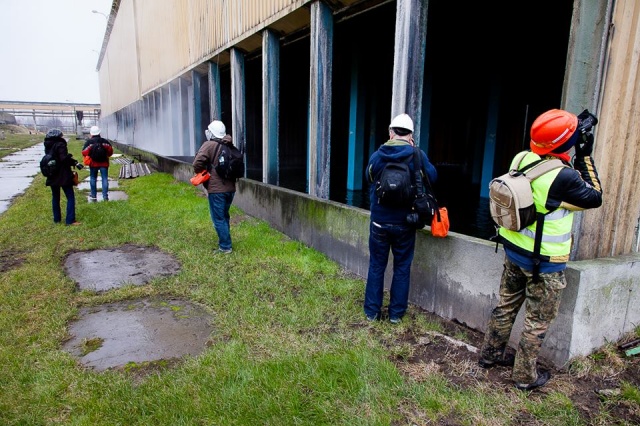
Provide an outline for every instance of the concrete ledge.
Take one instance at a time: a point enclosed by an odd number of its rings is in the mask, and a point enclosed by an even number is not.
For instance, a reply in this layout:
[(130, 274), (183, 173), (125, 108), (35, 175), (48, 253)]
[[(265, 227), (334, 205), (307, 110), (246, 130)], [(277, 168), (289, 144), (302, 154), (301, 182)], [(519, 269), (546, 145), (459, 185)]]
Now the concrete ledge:
[[(640, 325), (640, 298), (638, 291), (640, 280), (640, 254), (569, 263), (566, 273), (567, 282), (558, 317), (549, 330), (541, 354), (559, 368), (575, 357), (588, 355), (609, 341), (615, 341)], [(504, 250), (489, 241), (454, 233), (443, 239), (432, 237), (428, 227), (418, 232), (415, 256), (412, 268), (410, 302), (449, 320), (455, 320), (477, 330), (485, 331), (490, 314), (498, 299), (498, 289), (503, 266)], [(348, 270), (366, 278), (368, 270), (369, 211), (310, 196), (306, 194), (242, 178), (238, 183), (234, 204), (247, 214), (266, 221), (276, 229), (294, 239), (322, 252)], [(144, 153), (143, 160), (157, 165), (159, 170), (171, 174), (178, 180), (188, 183), (193, 171), (190, 159), (173, 159)], [(522, 327), (522, 310), (516, 320), (510, 345), (515, 347)], [(386, 277), (387, 287), (390, 282), (392, 263), (390, 261)]]
[[(567, 283), (558, 317), (551, 327), (540, 354), (558, 367), (575, 357), (588, 355), (608, 341), (615, 341), (640, 324), (640, 297), (637, 290), (640, 279), (640, 255), (631, 255), (617, 258), (575, 262), (570, 262), (566, 271)], [(443, 239), (432, 237), (428, 227), (418, 232), (415, 256), (412, 268), (410, 302), (444, 318), (457, 321), (470, 327), (484, 332), (492, 310), (498, 299), (498, 289), (503, 266), (504, 250), (489, 241), (454, 233)], [(246, 213), (264, 220), (286, 235), (320, 251), (349, 270), (366, 279), (368, 268), (369, 211), (257, 182), (243, 179), (238, 184), (238, 191), (234, 203)], [(524, 318), (521, 310), (514, 326), (511, 345), (516, 348)], [(390, 261), (386, 276), (387, 288), (390, 282), (392, 263)]]

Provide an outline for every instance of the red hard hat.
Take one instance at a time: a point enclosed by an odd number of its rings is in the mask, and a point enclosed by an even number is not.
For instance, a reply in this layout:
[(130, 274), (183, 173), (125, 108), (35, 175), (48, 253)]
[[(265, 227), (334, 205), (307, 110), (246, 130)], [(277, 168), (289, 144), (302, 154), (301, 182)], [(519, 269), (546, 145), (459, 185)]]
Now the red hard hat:
[[(577, 116), (564, 110), (552, 109), (542, 114), (533, 122), (530, 134), (531, 136), (530, 147), (533, 152), (540, 155), (544, 155), (560, 147), (572, 137), (577, 129), (578, 121)], [(566, 149), (570, 149), (573, 144)]]

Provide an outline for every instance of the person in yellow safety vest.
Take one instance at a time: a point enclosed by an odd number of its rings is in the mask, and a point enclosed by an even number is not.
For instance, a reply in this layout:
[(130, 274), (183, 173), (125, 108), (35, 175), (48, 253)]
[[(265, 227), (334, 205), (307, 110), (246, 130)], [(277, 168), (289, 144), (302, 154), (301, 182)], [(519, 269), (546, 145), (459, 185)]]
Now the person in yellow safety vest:
[[(559, 158), (569, 166), (552, 170), (532, 182), (532, 190), (537, 212), (545, 215), (542, 223), (535, 223), (518, 232), (499, 228), (499, 238), (505, 250), (505, 261), (499, 289), (500, 300), (493, 310), (482, 347), (478, 364), (485, 369), (497, 366), (513, 366), (511, 377), (517, 389), (529, 391), (544, 385), (551, 377), (550, 372), (538, 367), (537, 359), (548, 328), (557, 315), (563, 289), (567, 286), (564, 273), (570, 253), (574, 211), (600, 207), (602, 203), (602, 187), (591, 155), (594, 143), (593, 128), (597, 123), (597, 117), (586, 110), (577, 116), (564, 110), (552, 109), (538, 116), (531, 126), (530, 152), (523, 158), (518, 168), (542, 158)], [(523, 331), (515, 355), (506, 351), (515, 319), (522, 305), (526, 301)], [(539, 254), (535, 252), (536, 228), (542, 226)], [(576, 151), (571, 168), (569, 151), (573, 146)]]

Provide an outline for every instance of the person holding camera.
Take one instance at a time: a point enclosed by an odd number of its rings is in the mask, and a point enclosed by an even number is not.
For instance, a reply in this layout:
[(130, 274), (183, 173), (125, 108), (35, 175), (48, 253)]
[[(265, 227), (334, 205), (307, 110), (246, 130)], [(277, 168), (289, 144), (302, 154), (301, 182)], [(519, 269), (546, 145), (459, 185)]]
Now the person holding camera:
[(50, 129), (45, 136), (44, 143), (45, 154), (51, 153), (59, 167), (56, 173), (46, 179), (46, 186), (50, 186), (52, 194), (52, 201), (53, 219), (54, 223), (61, 223), (62, 219), (60, 203), (61, 199), (61, 188), (67, 199), (65, 221), (66, 225), (78, 225), (81, 223), (76, 221), (74, 182), (72, 167), (76, 167), (80, 171), (83, 167), (68, 151), (67, 142), (62, 133), (59, 129)]
[[(365, 174), (367, 180), (370, 184), (370, 205), (369, 266), (364, 298), (364, 312), (368, 321), (376, 321), (382, 319), (384, 277), (390, 250), (393, 255), (393, 275), (390, 291), (390, 299), (388, 307), (388, 317), (390, 322), (394, 324), (400, 323), (407, 310), (410, 282), (410, 272), (414, 253), (417, 225), (408, 222), (408, 218), (413, 214), (411, 206), (401, 205), (386, 205), (381, 203), (376, 193), (376, 181), (388, 162), (407, 163), (413, 173), (414, 142), (413, 137), (414, 126), (411, 117), (406, 114), (400, 114), (391, 121), (389, 128), (389, 140), (380, 146), (370, 157)], [(437, 178), (437, 173), (424, 151), (420, 150), (422, 158), (422, 175), (427, 176), (433, 184)]]
[[(480, 367), (513, 366), (511, 377), (517, 389), (528, 391), (545, 385), (551, 377), (549, 371), (538, 368), (537, 359), (548, 328), (557, 315), (563, 290), (566, 286), (565, 271), (571, 248), (571, 239), (574, 211), (596, 208), (602, 205), (602, 187), (591, 155), (594, 143), (593, 128), (598, 122), (596, 116), (586, 110), (577, 116), (565, 110), (553, 109), (538, 116), (531, 126), (530, 150), (519, 164), (511, 164), (510, 169), (523, 167), (532, 162), (547, 158), (559, 158), (569, 166), (554, 169), (531, 182), (536, 211), (545, 215), (542, 223), (535, 223), (519, 231), (512, 231), (502, 227), (498, 228), (498, 237), (505, 250), (504, 267), (500, 283), (498, 304), (492, 312), (478, 362)], [(506, 352), (514, 322), (522, 304), (525, 304), (525, 316), (523, 329), (515, 355)], [(571, 166), (569, 152), (573, 147), (576, 152)], [(541, 237), (536, 238), (536, 229), (542, 227)], [(534, 254), (539, 245), (539, 255)]]

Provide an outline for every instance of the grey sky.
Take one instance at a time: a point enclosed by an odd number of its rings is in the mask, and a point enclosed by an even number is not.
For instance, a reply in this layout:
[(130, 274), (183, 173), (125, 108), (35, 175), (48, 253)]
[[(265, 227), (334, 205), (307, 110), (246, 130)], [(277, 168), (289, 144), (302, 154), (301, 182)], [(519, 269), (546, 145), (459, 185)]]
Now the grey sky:
[[(107, 19), (102, 14), (109, 16), (112, 0), (0, 0), (0, 76), (0, 100), (9, 101), (100, 103), (98, 83), (97, 63), (107, 23)], [(94, 9), (103, 14), (92, 13)]]

